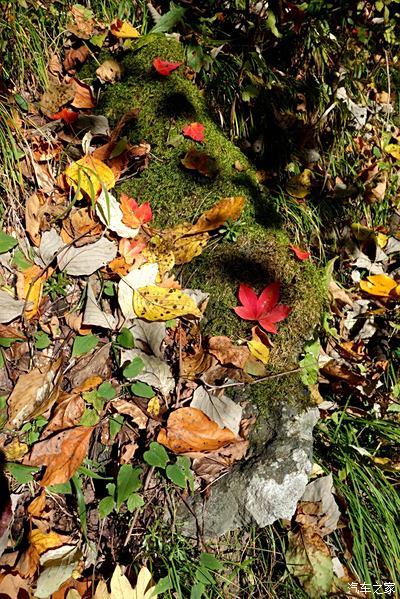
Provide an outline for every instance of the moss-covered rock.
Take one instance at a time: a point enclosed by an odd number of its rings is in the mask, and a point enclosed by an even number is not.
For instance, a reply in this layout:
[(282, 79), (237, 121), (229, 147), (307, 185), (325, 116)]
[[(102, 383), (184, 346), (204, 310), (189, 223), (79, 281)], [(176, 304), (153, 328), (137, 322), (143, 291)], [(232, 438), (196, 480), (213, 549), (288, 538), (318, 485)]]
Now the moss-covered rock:
[[(139, 116), (128, 132), (130, 141), (151, 143), (151, 159), (148, 167), (140, 175), (122, 183), (119, 189), (141, 201), (150, 201), (158, 226), (171, 226), (183, 221), (190, 221), (223, 197), (243, 195), (247, 198), (243, 219), (246, 223), (238, 240), (234, 243), (209, 244), (209, 249), (179, 272), (184, 285), (210, 292), (210, 300), (206, 315), (205, 330), (209, 334), (228, 335), (234, 340), (245, 337), (249, 330), (249, 323), (239, 320), (231, 310), (237, 303), (238, 282), (244, 282), (259, 290), (274, 280), (280, 280), (282, 288), (281, 301), (293, 307), (290, 316), (280, 327), (271, 355), (270, 372), (275, 373), (290, 370), (296, 367), (299, 353), (309, 332), (318, 322), (323, 297), (321, 275), (311, 263), (298, 263), (290, 252), (286, 235), (279, 225), (279, 218), (268, 195), (258, 183), (255, 171), (241, 151), (227, 139), (211, 115), (199, 90), (185, 75), (184, 66), (167, 77), (158, 75), (151, 65), (156, 56), (169, 61), (185, 61), (181, 44), (160, 35), (153, 35), (139, 41), (140, 47), (123, 57), (124, 77), (120, 82), (107, 87), (102, 95), (99, 111), (114, 123), (129, 110), (140, 107)], [(297, 376), (277, 378), (251, 388), (252, 398), (257, 397), (263, 406), (276, 397), (304, 398)], [(181, 161), (187, 151), (194, 146), (215, 159), (217, 170), (215, 176), (209, 177), (184, 168)], [(181, 131), (183, 126), (192, 122), (201, 122), (205, 127), (205, 142), (201, 144), (184, 139), (176, 146), (169, 144)]]

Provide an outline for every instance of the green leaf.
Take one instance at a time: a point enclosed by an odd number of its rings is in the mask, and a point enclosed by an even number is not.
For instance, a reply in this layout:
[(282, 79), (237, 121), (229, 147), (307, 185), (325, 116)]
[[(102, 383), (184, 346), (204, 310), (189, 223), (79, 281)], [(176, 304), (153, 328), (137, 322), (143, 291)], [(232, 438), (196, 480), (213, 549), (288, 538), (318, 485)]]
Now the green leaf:
[(77, 474), (82, 474), (89, 477), (93, 479), (102, 480), (112, 480), (112, 478), (110, 477), (105, 477), (90, 469), (84, 466), (80, 466), (77, 470)]
[(205, 591), (205, 586), (202, 582), (198, 582), (193, 585), (191, 590), (190, 599), (201, 599), (202, 596)]
[(135, 378), (137, 375), (141, 373), (144, 368), (144, 364), (143, 360), (139, 357), (135, 357), (123, 370), (123, 376), (127, 378)]
[(18, 270), (23, 271), (29, 268), (32, 264), (32, 263), (27, 260), (21, 250), (17, 249), (14, 254), (13, 256), (12, 263), (13, 265), (17, 266)]
[(115, 495), (116, 485), (113, 483), (108, 483), (106, 486), (106, 488), (111, 496), (114, 497), (115, 497)]
[[(0, 428), (2, 428), (7, 421), (8, 420), (7, 403), (7, 396), (0, 396)], [(1, 364), (2, 354), (0, 351), (0, 366), (1, 368)]]
[(48, 334), (43, 331), (38, 331), (35, 335), (35, 348), (39, 350), (44, 349), (45, 349), (51, 345), (51, 343), (52, 343)]
[(187, 485), (187, 480), (185, 474), (178, 464), (175, 464), (166, 466), (166, 474), (169, 479), (176, 485), (185, 490)]
[(18, 94), (15, 94), (14, 98), (18, 106), (25, 112), (27, 112), (29, 108), (29, 106), (26, 100), (21, 95), (17, 93)]
[(141, 487), (142, 483), (140, 479), (142, 472), (142, 468), (134, 468), (129, 464), (123, 464), (119, 470), (117, 480), (117, 494), (116, 509), (119, 510), (123, 502), (127, 500), (131, 494), (137, 491)]
[(120, 332), (117, 337), (117, 343), (122, 347), (126, 349), (131, 349), (135, 347), (135, 343), (133, 334), (130, 330), (126, 328), (122, 328)]
[(113, 497), (109, 496), (106, 496), (99, 502), (98, 509), (100, 519), (104, 519), (106, 517), (113, 511), (114, 507), (114, 501)]
[(4, 232), (0, 230), (0, 254), (4, 253), (15, 247), (18, 243), (18, 241), (13, 237), (8, 235)]
[(65, 482), (67, 483), (54, 484), (46, 488), (50, 491), (57, 494), (72, 494), (72, 489), (70, 481)]
[(8, 462), (6, 465), (6, 469), (13, 477), (19, 484), (24, 484), (33, 480), (33, 473), (38, 472), (39, 468), (12, 462)]
[(215, 583), (215, 579), (211, 573), (207, 568), (203, 567), (198, 567), (195, 573), (195, 577), (199, 582), (205, 584), (203, 585), (207, 585)]
[(124, 416), (121, 414), (116, 414), (118, 415), (113, 415), (109, 420), (109, 425), (110, 437), (113, 441), (115, 437), (120, 431), (124, 422)]
[(156, 442), (151, 442), (150, 446), (148, 451), (144, 452), (143, 459), (151, 466), (158, 467), (164, 469), (169, 461), (168, 454), (163, 446)]
[(142, 496), (136, 493), (134, 493), (128, 497), (127, 502), (127, 506), (128, 510), (132, 512), (133, 511), (138, 508), (143, 506), (144, 504), (144, 500)]
[(93, 426), (99, 423), (100, 418), (98, 414), (95, 410), (90, 408), (86, 408), (84, 413), (80, 419), (79, 424), (83, 426)]
[(151, 386), (150, 386), (146, 383), (145, 383), (138, 381), (131, 385), (131, 390), (132, 394), (137, 396), (140, 397), (147, 398), (151, 399), (155, 395), (154, 391)]
[(200, 561), (201, 565), (211, 570), (220, 570), (224, 567), (222, 563), (213, 555), (209, 553), (201, 553), (200, 557)]
[(168, 328), (176, 328), (177, 324), (177, 319), (171, 319), (165, 322), (165, 326)]
[(80, 521), (81, 528), (84, 536), (87, 541), (87, 517), (86, 504), (83, 489), (82, 481), (76, 473), (71, 477), (71, 481), (75, 491), (76, 500), (78, 509), (78, 514)]
[(161, 594), (173, 588), (173, 584), (169, 576), (165, 576), (165, 577), (160, 579), (157, 584), (154, 588), (153, 591), (153, 595)]
[[(0, 368), (3, 368), (5, 364), (4, 356), (2, 351), (0, 351)], [(2, 426), (1, 424), (0, 426)]]
[(151, 33), (165, 33), (170, 31), (182, 20), (185, 13), (187, 9), (178, 6), (171, 2), (170, 5), (170, 10), (162, 16), (156, 24), (151, 30)]
[(8, 338), (0, 338), (0, 347), (8, 348), (12, 346), (11, 345), (17, 341), (23, 341), (19, 338), (10, 338), (6, 337)]
[(107, 381), (103, 383), (98, 387), (97, 392), (98, 396), (107, 400), (111, 400), (116, 396), (116, 392), (114, 388), (110, 382), (108, 381)]
[(99, 341), (98, 337), (92, 334), (84, 336), (76, 336), (74, 340), (72, 351), (72, 357), (77, 357), (81, 355), (85, 354), (95, 348)]

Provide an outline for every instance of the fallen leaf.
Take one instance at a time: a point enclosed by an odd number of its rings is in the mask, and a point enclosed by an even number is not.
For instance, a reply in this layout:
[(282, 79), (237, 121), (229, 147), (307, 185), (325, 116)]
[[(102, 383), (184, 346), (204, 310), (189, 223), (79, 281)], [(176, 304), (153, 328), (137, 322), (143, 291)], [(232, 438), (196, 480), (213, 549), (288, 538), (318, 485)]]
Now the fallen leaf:
[(17, 277), (17, 290), (18, 298), (26, 300), (27, 306), (25, 310), (25, 317), (29, 320), (33, 318), (37, 315), (42, 297), (44, 283), (50, 275), (53, 270), (49, 269), (44, 273), (41, 268), (35, 265), (33, 265), (22, 272), (18, 272)]
[[(93, 219), (91, 215), (91, 209), (87, 207), (78, 209), (72, 209), (68, 217), (64, 218), (62, 225), (61, 234), (63, 241), (67, 244), (73, 243), (77, 239), (76, 244), (76, 248), (92, 242), (103, 233), (104, 230), (101, 224)], [(42, 243), (41, 245), (41, 253), (42, 251)]]
[(132, 221), (128, 223), (124, 218), (124, 213), (122, 210), (122, 206), (113, 195), (107, 193), (103, 190), (98, 198), (96, 202), (96, 213), (103, 224), (123, 238), (127, 238), (131, 239), (137, 236), (139, 232), (140, 223), (131, 228)]
[(49, 436), (50, 433), (78, 426), (81, 418), (85, 410), (85, 403), (82, 397), (76, 392), (61, 397), (58, 402), (53, 415), (47, 426), (45, 427), (44, 431), (43, 438)]
[(133, 599), (133, 589), (129, 581), (122, 573), (121, 567), (118, 565), (116, 565), (111, 580), (110, 584), (111, 588), (111, 592), (110, 597), (117, 599)]
[(234, 346), (229, 338), (224, 336), (218, 336), (212, 337), (208, 340), (208, 351), (217, 358), (220, 363), (224, 365), (230, 364), (242, 369), (249, 358), (249, 351), (247, 347), (243, 346)]
[(180, 290), (170, 288), (170, 289), (163, 288), (153, 285), (149, 285), (134, 290), (133, 295), (133, 304), (136, 315), (141, 318), (152, 321), (160, 320), (165, 321), (181, 316), (193, 316), (199, 318), (203, 315), (198, 308), (194, 300)]
[(292, 244), (290, 244), (290, 247), (293, 252), (298, 260), (303, 261), (307, 260), (310, 256), (311, 255), (310, 252), (305, 251)]
[(390, 154), (393, 157), (397, 160), (400, 160), (400, 144), (395, 143), (391, 143), (391, 144), (386, 145), (384, 149), (386, 153)]
[(239, 296), (242, 306), (234, 308), (235, 313), (241, 318), (247, 320), (256, 320), (264, 330), (274, 334), (278, 333), (275, 324), (285, 319), (291, 311), (291, 307), (281, 304), (277, 304), (279, 298), (280, 286), (280, 282), (276, 282), (267, 285), (258, 297), (254, 291), (244, 284), (240, 284), (239, 292)]
[(82, 426), (59, 432), (48, 438), (35, 444), (28, 459), (23, 460), (25, 464), (36, 466), (47, 466), (46, 471), (41, 482), (41, 486), (47, 486), (64, 483), (68, 481), (82, 463), (87, 454), (91, 435), (94, 427), (85, 427)]
[(71, 7), (68, 16), (67, 30), (74, 34), (79, 38), (84, 39), (89, 39), (91, 36), (95, 27), (94, 14), (91, 10), (79, 4), (76, 4)]
[(120, 208), (123, 214), (122, 221), (128, 226), (133, 228), (138, 227), (151, 221), (152, 219), (152, 211), (149, 202), (146, 202), (139, 206), (135, 199), (128, 197), (125, 193), (121, 193), (120, 198)]
[(239, 435), (240, 423), (242, 416), (242, 407), (226, 396), (218, 397), (210, 393), (203, 387), (200, 386), (194, 392), (190, 407), (199, 409), (218, 425), (221, 429), (226, 428), (236, 435)]
[(368, 276), (366, 280), (360, 280), (360, 288), (364, 291), (371, 295), (379, 296), (384, 297), (396, 297), (400, 296), (400, 286), (392, 278), (387, 275), (383, 274), (379, 274)]
[(150, 350), (156, 357), (161, 358), (163, 353), (161, 349), (161, 346), (167, 334), (166, 326), (164, 322), (147, 322), (141, 319), (135, 319), (129, 329), (133, 335), (135, 342), (135, 347), (143, 351), (147, 351)]
[(28, 198), (26, 202), (25, 211), (25, 227), (28, 234), (31, 240), (35, 246), (39, 246), (40, 242), (40, 238), (39, 231), (40, 233), (41, 215), (40, 213), (41, 205), (38, 194), (31, 194)]
[(39, 105), (45, 115), (50, 115), (56, 113), (60, 107), (72, 100), (75, 94), (75, 91), (71, 85), (64, 83), (60, 83), (57, 77), (50, 77), (48, 85), (46, 90), (41, 97)]
[(201, 174), (210, 178), (215, 177), (218, 171), (216, 159), (210, 156), (203, 152), (199, 151), (192, 147), (181, 160), (182, 165), (189, 170), (196, 170)]
[(136, 38), (140, 35), (138, 31), (127, 21), (122, 21), (121, 19), (115, 18), (110, 25), (110, 30), (113, 35), (118, 38), (123, 39)]
[(50, 120), (59, 120), (59, 119), (63, 120), (66, 124), (70, 125), (74, 123), (77, 119), (79, 115), (79, 113), (71, 110), (65, 107), (64, 106), (61, 110), (49, 116)]
[(82, 192), (84, 192), (93, 202), (104, 188), (108, 190), (115, 186), (115, 181), (114, 175), (111, 169), (103, 162), (87, 154), (86, 156), (69, 166), (64, 172), (68, 184), (73, 188), (77, 195), (77, 199), (82, 199)]
[(139, 429), (145, 429), (147, 425), (148, 417), (144, 413), (132, 400), (128, 401), (123, 399), (113, 400), (110, 404), (118, 413), (128, 415), (132, 420), (137, 425)]
[(53, 531), (48, 532), (50, 533), (45, 533), (38, 529), (33, 529), (29, 534), (29, 542), (35, 549), (39, 555), (50, 549), (54, 549), (61, 546), (65, 543), (65, 540)]
[(96, 300), (92, 286), (89, 281), (87, 289), (87, 296), (85, 308), (82, 323), (85, 325), (97, 326), (111, 330), (114, 330), (117, 324), (118, 319), (113, 315), (102, 310), (100, 308)]
[(212, 483), (216, 479), (230, 468), (234, 462), (243, 459), (247, 452), (249, 445), (249, 441), (241, 439), (241, 440), (214, 451), (203, 454), (194, 455), (192, 461), (192, 470), (208, 484)]
[(198, 122), (194, 122), (190, 124), (183, 127), (182, 132), (185, 137), (188, 137), (194, 141), (203, 142), (205, 138), (204, 136), (205, 126)]
[(199, 233), (192, 235), (188, 235), (177, 239), (173, 244), (172, 250), (175, 260), (175, 264), (180, 265), (191, 262), (194, 258), (200, 255), (207, 244), (209, 237), (209, 233)]
[[(50, 596), (54, 597), (53, 593), (56, 593), (63, 584), (72, 576), (73, 572), (78, 570), (80, 561), (82, 558), (82, 553), (79, 547), (70, 544), (66, 544), (58, 548), (49, 550), (42, 554), (40, 558), (41, 571), (37, 580), (35, 595), (38, 599), (46, 599)], [(72, 593), (68, 591), (68, 598)]]
[(136, 318), (137, 316), (133, 306), (133, 296), (134, 290), (148, 285), (152, 285), (155, 283), (158, 273), (158, 266), (157, 262), (152, 264), (146, 264), (138, 268), (131, 270), (126, 276), (122, 277), (118, 285), (118, 303), (125, 318), (128, 319)]
[(111, 260), (115, 258), (117, 252), (117, 248), (115, 243), (103, 237), (95, 243), (78, 248), (71, 246), (62, 251), (57, 257), (57, 261), (59, 269), (73, 276), (89, 275), (108, 264)]
[(73, 88), (75, 93), (71, 102), (72, 106), (78, 109), (91, 109), (95, 107), (96, 103), (91, 86), (73, 77), (70, 83), (71, 87)]
[(247, 342), (248, 347), (252, 355), (258, 360), (265, 364), (269, 363), (270, 351), (269, 347), (261, 340), (256, 331), (256, 327), (253, 327), (252, 332), (252, 340)]
[(151, 584), (152, 582), (152, 576), (150, 572), (146, 566), (142, 566), (139, 572), (137, 580), (136, 585), (133, 591), (132, 599), (157, 599), (158, 595), (155, 591), (155, 586)]
[(157, 438), (157, 441), (168, 448), (176, 454), (195, 451), (203, 452), (206, 451), (212, 451), (236, 441), (241, 441), (238, 437), (227, 428), (221, 429), (215, 422), (210, 419), (199, 409), (187, 407), (189, 408), (178, 408), (171, 413), (168, 419), (166, 429), (161, 429)]
[(153, 61), (153, 66), (157, 72), (159, 74), (163, 76), (168, 76), (175, 70), (180, 67), (184, 63), (178, 62), (173, 63), (166, 60), (162, 60), (160, 57), (156, 57)]
[(83, 44), (77, 48), (70, 48), (66, 51), (64, 56), (63, 65), (66, 71), (69, 71), (80, 65), (82, 65), (86, 60), (89, 54), (89, 48), (84, 44)]
[(313, 174), (311, 170), (305, 168), (304, 171), (298, 175), (292, 176), (288, 181), (286, 185), (286, 189), (290, 195), (296, 198), (302, 199), (309, 195), (311, 191), (312, 185), (312, 178)]
[(25, 304), (25, 300), (19, 300), (14, 298), (8, 293), (0, 289), (0, 323), (6, 323), (10, 322), (21, 315), (23, 311)]
[(236, 221), (240, 216), (243, 210), (245, 202), (245, 197), (239, 196), (234, 197), (228, 197), (224, 198), (218, 202), (211, 208), (203, 213), (190, 230), (190, 234), (191, 234), (215, 230), (222, 226), (228, 220)]
[(96, 71), (96, 75), (103, 81), (109, 83), (113, 83), (121, 80), (122, 75), (123, 71), (123, 67), (116, 61), (112, 59), (109, 59), (104, 61)]
[(44, 413), (57, 399), (57, 395), (53, 395), (52, 392), (57, 384), (57, 379), (62, 363), (62, 358), (49, 363), (47, 367), (42, 369), (34, 368), (27, 373), (20, 376), (11, 394), (8, 399), (8, 422), (7, 424), (10, 428), (18, 430), (24, 422), (29, 420), (34, 414), (37, 415)]

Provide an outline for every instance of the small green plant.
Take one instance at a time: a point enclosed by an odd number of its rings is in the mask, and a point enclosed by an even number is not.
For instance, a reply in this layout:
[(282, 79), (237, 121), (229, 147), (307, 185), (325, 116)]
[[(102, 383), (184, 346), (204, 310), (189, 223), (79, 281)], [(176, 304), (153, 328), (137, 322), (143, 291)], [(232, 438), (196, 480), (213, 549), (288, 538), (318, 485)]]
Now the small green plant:
[(318, 371), (319, 373), (318, 359), (320, 348), (320, 342), (318, 337), (314, 337), (311, 341), (307, 342), (304, 347), (304, 356), (299, 362), (299, 366), (303, 369), (300, 376), (303, 384), (307, 386), (315, 384), (318, 382)]
[(106, 487), (109, 494), (100, 501), (99, 506), (99, 512), (100, 518), (104, 519), (115, 509), (118, 513), (121, 508), (122, 504), (126, 502), (127, 509), (131, 512), (144, 505), (143, 497), (136, 492), (142, 487), (141, 475), (142, 473), (142, 468), (134, 468), (129, 464), (123, 464), (119, 470), (116, 483), (108, 483)]
[[(105, 381), (96, 389), (82, 393), (82, 397), (87, 405), (83, 414), (80, 420), (80, 424), (84, 426), (93, 426), (99, 423), (100, 418), (100, 414), (103, 410), (106, 402), (112, 399), (116, 396), (116, 392), (110, 381)], [(112, 419), (113, 424), (110, 423), (110, 435), (115, 436), (120, 428), (120, 420)]]
[(241, 219), (235, 221), (228, 219), (224, 226), (219, 229), (219, 232), (226, 241), (232, 242), (236, 242), (239, 236), (243, 230), (246, 223)]
[(144, 452), (144, 460), (150, 465), (164, 471), (168, 479), (177, 486), (185, 490), (189, 486), (190, 491), (194, 492), (194, 479), (192, 471), (190, 469), (190, 460), (185, 456), (178, 456), (175, 463), (169, 465), (170, 459), (167, 452), (163, 446), (156, 442), (152, 442), (148, 451)]
[(48, 295), (52, 301), (56, 301), (61, 296), (66, 297), (68, 293), (67, 288), (69, 284), (69, 279), (67, 274), (63, 272), (54, 272), (49, 278), (46, 282), (44, 286), (43, 291), (44, 295)]
[(33, 420), (24, 424), (21, 429), (21, 433), (25, 433), (25, 439), (27, 444), (31, 445), (37, 441), (38, 441), (41, 432), (48, 422), (47, 419), (42, 416), (38, 416)]

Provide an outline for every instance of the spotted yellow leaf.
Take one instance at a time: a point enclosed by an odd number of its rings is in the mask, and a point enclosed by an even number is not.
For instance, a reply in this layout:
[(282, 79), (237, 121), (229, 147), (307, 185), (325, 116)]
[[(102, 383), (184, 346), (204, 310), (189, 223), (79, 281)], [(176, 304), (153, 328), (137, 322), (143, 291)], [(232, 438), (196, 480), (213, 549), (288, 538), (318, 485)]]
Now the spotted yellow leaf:
[(160, 411), (160, 403), (158, 398), (154, 397), (149, 400), (147, 407), (147, 411), (153, 416), (158, 416), (158, 415)]
[(296, 198), (302, 199), (306, 197), (311, 192), (312, 182), (312, 171), (305, 168), (303, 172), (290, 178), (287, 183), (286, 188), (289, 194)]
[(400, 144), (391, 143), (391, 144), (386, 145), (384, 149), (386, 153), (388, 153), (397, 160), (400, 160)]
[(209, 235), (206, 231), (205, 233), (200, 233), (193, 235), (182, 237), (176, 240), (173, 247), (173, 252), (175, 259), (175, 263), (179, 265), (188, 263), (195, 257), (201, 254), (209, 239)]
[(400, 286), (392, 278), (387, 275), (383, 274), (374, 275), (368, 276), (366, 280), (360, 280), (360, 288), (364, 291), (370, 294), (383, 297), (396, 296), (400, 296)]
[(150, 245), (142, 251), (142, 256), (146, 259), (148, 264), (158, 264), (158, 275), (156, 281), (159, 282), (161, 281), (164, 274), (168, 272), (173, 268), (175, 264), (175, 260), (174, 253), (170, 250), (166, 248), (165, 244), (161, 244), (158, 246)]
[(81, 200), (84, 192), (90, 199), (94, 201), (104, 187), (109, 190), (114, 187), (116, 181), (112, 170), (103, 162), (87, 154), (86, 156), (69, 166), (65, 171), (65, 175), (68, 183), (74, 190), (77, 194), (77, 198)]
[(252, 355), (258, 360), (265, 364), (269, 361), (270, 352), (269, 348), (264, 345), (261, 341), (256, 339), (252, 339), (252, 340), (247, 342), (248, 347)]
[(201, 312), (192, 298), (180, 290), (157, 287), (154, 284), (134, 290), (133, 296), (133, 306), (136, 314), (139, 318), (143, 318), (150, 321), (166, 321), (180, 316), (189, 315), (197, 317), (201, 317)]

